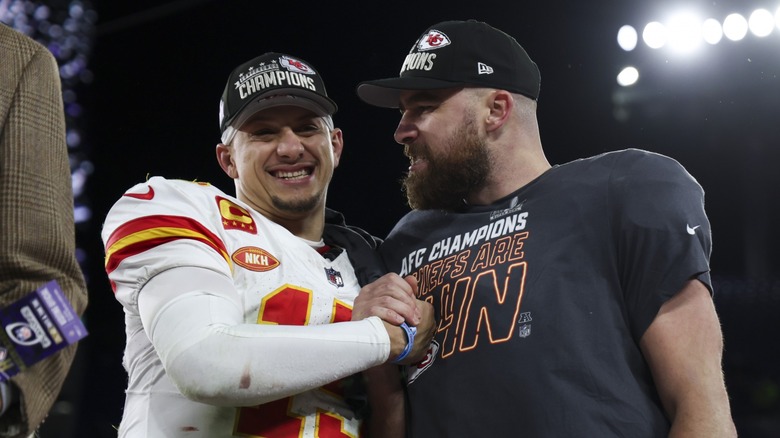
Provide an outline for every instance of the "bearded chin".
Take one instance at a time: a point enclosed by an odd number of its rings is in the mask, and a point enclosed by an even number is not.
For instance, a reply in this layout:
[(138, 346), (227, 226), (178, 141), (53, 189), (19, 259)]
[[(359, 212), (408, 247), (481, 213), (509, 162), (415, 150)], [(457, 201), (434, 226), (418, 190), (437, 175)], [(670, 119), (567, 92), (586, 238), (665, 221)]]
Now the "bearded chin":
[(305, 213), (314, 210), (317, 206), (320, 198), (316, 195), (306, 199), (286, 200), (279, 197), (272, 196), (271, 200), (274, 207), (281, 211), (286, 211), (292, 213)]
[(464, 205), (464, 201), (471, 192), (485, 183), (490, 169), (490, 157), (486, 146), (473, 130), (469, 130), (470, 126), (466, 123), (451, 139), (448, 146), (444, 149), (453, 153), (436, 155), (429, 152), (427, 158), (428, 164), (424, 170), (408, 174), (402, 182), (409, 206), (415, 209), (431, 209), (454, 210), (458, 209)]

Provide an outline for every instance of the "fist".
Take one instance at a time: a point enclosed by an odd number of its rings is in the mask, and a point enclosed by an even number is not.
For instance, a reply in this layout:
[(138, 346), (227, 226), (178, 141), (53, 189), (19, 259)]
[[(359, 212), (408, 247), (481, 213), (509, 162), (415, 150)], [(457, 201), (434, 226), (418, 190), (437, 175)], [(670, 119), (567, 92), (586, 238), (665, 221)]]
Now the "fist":
[(398, 326), (405, 321), (411, 325), (417, 325), (420, 320), (419, 308), (416, 304), (417, 282), (413, 276), (402, 277), (394, 273), (389, 273), (362, 288), (354, 301), (352, 313), (352, 321), (361, 320), (371, 316), (377, 316), (387, 323)]

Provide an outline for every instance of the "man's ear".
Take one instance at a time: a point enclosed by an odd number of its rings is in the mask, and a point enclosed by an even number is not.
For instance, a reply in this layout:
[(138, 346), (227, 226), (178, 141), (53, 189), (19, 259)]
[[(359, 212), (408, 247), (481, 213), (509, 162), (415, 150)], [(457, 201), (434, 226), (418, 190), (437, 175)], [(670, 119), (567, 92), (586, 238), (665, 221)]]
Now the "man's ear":
[(230, 178), (234, 179), (238, 178), (238, 172), (234, 160), (232, 153), (232, 148), (219, 142), (216, 147), (216, 154), (218, 162), (220, 166), (223, 170)]
[(343, 149), (343, 143), (344, 145), (343, 136), (343, 131), (339, 128), (335, 128), (330, 132), (334, 158), (334, 169), (338, 166)]
[(508, 119), (514, 107), (514, 98), (510, 92), (503, 90), (496, 90), (488, 95), (489, 114), (486, 120), (486, 131), (490, 132), (502, 126)]

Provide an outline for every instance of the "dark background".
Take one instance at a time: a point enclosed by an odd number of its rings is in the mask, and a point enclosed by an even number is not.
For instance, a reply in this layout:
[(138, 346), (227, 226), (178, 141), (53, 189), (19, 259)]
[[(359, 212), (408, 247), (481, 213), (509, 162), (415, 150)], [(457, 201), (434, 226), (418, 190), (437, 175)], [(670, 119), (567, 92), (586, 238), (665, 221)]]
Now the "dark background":
[[(538, 117), (548, 159), (554, 164), (631, 146), (670, 155), (680, 161), (703, 185), (714, 238), (712, 268), (725, 340), (724, 368), (734, 416), (742, 437), (780, 437), (780, 317), (780, 251), (777, 162), (780, 157), (780, 30), (761, 40), (749, 34), (744, 41), (707, 46), (697, 56), (681, 57), (640, 47), (631, 54), (616, 45), (617, 30), (625, 23), (639, 28), (677, 5), (692, 5), (721, 20), (729, 12), (749, 13), (756, 6), (776, 11), (777, 1), (625, 1), (593, 0), (531, 2), (489, 0), (437, 2), (406, 1), (380, 2), (248, 1), (146, 1), (108, 0), (93, 2), (98, 15), (90, 64), (95, 79), (83, 91), (85, 140), (94, 169), (87, 192), (95, 213), (79, 230), (79, 241), (89, 256), (85, 268), (90, 290), (90, 305), (84, 318), (91, 335), (84, 340), (62, 401), (42, 432), (42, 437), (115, 437), (127, 381), (121, 362), (124, 339), (123, 313), (113, 296), (102, 267), (101, 223), (110, 205), (128, 188), (152, 175), (209, 181), (232, 194), (233, 186), (215, 162), (214, 147), (218, 140), (218, 101), (231, 68), (267, 50), (290, 53), (311, 62), (324, 77), (330, 95), (340, 105), (334, 121), (345, 131), (345, 152), (329, 193), (329, 205), (345, 213), (350, 222), (383, 237), (406, 209), (397, 181), (408, 165), (391, 136), (398, 119), (398, 112), (370, 107), (357, 99), (354, 90), (358, 81), (396, 75), (409, 47), (429, 25), (443, 20), (476, 18), (514, 35), (540, 67), (543, 76)], [(614, 81), (618, 71), (629, 62), (640, 67), (640, 84), (622, 91)]]

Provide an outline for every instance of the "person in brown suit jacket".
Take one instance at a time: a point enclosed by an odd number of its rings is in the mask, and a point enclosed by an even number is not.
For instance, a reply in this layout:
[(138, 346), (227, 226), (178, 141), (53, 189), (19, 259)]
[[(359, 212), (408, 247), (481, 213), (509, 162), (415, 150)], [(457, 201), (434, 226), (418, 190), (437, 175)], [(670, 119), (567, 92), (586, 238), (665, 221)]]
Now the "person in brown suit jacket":
[[(0, 23), (0, 141), (0, 307), (6, 306), (51, 280), (56, 280), (78, 314), (82, 316), (88, 301), (85, 280), (76, 258), (72, 185), (66, 141), (65, 119), (58, 66), (52, 53), (33, 39)], [(3, 384), (7, 386), (5, 405), (0, 420), (0, 437), (24, 437), (33, 434), (46, 417), (61, 389), (76, 352), (75, 343), (28, 368)]]

